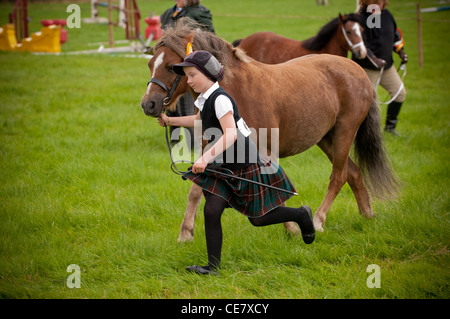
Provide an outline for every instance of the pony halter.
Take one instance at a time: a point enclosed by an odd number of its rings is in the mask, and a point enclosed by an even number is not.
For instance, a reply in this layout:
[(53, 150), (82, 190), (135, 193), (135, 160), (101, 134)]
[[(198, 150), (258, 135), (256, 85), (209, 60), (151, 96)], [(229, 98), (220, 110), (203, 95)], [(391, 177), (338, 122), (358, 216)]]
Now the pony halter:
[(147, 85), (150, 83), (154, 83), (158, 85), (165, 90), (168, 94), (168, 95), (163, 101), (163, 105), (165, 106), (169, 105), (174, 92), (176, 89), (181, 79), (181, 75), (177, 75), (177, 76), (173, 84), (172, 85), (171, 89), (170, 89), (161, 81), (155, 78), (151, 78)]
[(358, 43), (356, 44), (352, 44), (352, 43), (348, 37), (344, 28), (343, 24), (341, 24), (341, 29), (345, 39), (346, 39), (347, 43), (352, 50), (356, 48), (364, 45), (364, 41), (362, 40)]

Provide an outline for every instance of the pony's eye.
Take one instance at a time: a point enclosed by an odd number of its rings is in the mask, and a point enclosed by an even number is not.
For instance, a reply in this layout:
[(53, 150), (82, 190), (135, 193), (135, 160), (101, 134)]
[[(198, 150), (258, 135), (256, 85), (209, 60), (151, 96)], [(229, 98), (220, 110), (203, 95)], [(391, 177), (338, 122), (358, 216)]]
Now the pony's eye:
[(169, 67), (167, 68), (169, 72), (173, 73), (174, 72), (173, 65), (169, 65), (171, 66), (167, 66)]

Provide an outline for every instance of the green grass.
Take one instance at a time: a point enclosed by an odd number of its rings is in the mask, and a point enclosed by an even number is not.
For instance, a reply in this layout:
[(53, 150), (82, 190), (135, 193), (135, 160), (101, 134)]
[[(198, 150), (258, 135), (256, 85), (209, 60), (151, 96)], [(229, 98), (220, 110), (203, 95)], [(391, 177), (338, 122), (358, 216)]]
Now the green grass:
[[(144, 115), (139, 104), (149, 77), (146, 60), (104, 55), (74, 56), (49, 56), (4, 52), (0, 55), (0, 298), (449, 298), (450, 269), (449, 256), (449, 102), (449, 42), (445, 40), (450, 30), (450, 12), (423, 14), (424, 68), (418, 68), (415, 12), (409, 1), (392, 1), (391, 8), (404, 34), (410, 59), (405, 83), (408, 93), (401, 115), (398, 129), (402, 137), (385, 136), (386, 145), (402, 185), (398, 199), (391, 201), (373, 201), (376, 219), (367, 220), (360, 216), (350, 188), (345, 186), (331, 208), (323, 233), (318, 234), (314, 244), (305, 246), (300, 238), (288, 236), (280, 225), (255, 229), (241, 214), (229, 209), (223, 216), (224, 238), (221, 276), (202, 277), (187, 273), (184, 269), (187, 265), (206, 263), (206, 252), (201, 207), (197, 218), (194, 243), (178, 244), (177, 239), (190, 185), (172, 173), (163, 130), (156, 121)], [(248, 1), (204, 0), (204, 4), (213, 11), (217, 34), (230, 41), (261, 30), (270, 30), (293, 38), (304, 39), (312, 35), (326, 22), (338, 14), (354, 11), (354, 1), (330, 1), (329, 7), (316, 7), (313, 1), (279, 1), (275, 7), (268, 1)], [(325, 195), (331, 166), (321, 151), (315, 147), (302, 154), (280, 161), (301, 195), (288, 201), (289, 207), (305, 204), (317, 209)], [(69, 29), (69, 39), (62, 51), (93, 49), (89, 42), (108, 41), (107, 26), (83, 25), (81, 29)], [(30, 4), (31, 30), (38, 31), (40, 19), (66, 17), (66, 4)], [(75, 263), (81, 267), (81, 289), (68, 289), (66, 267)], [(369, 289), (366, 284), (369, 264), (378, 264), (381, 270), (381, 288)], [(158, 15), (169, 5), (168, 1), (140, 1), (142, 15), (152, 11)], [(9, 12), (12, 5), (0, 3), (0, 12)], [(89, 4), (82, 3), (83, 16), (89, 16)], [(123, 38), (123, 30), (115, 28), (116, 39)], [(433, 1), (421, 1), (423, 6), (431, 6)], [(6, 15), (1, 15), (0, 22), (6, 22)], [(380, 89), (381, 99), (387, 94)]]

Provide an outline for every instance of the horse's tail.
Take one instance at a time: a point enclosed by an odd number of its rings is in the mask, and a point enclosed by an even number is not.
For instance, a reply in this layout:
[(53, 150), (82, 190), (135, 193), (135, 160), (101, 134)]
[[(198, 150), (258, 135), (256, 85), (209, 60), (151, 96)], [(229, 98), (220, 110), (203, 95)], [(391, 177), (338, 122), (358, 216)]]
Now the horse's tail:
[(399, 183), (398, 178), (393, 170), (383, 142), (383, 137), (381, 129), (379, 107), (377, 101), (376, 91), (374, 91), (373, 99), (371, 107), (366, 117), (359, 128), (355, 140), (354, 151), (356, 160), (363, 174), (365, 183), (371, 193), (378, 198), (383, 199), (394, 197), (397, 193)]
[(238, 39), (232, 42), (232, 46), (235, 47), (239, 46), (239, 45), (242, 40), (243, 39)]

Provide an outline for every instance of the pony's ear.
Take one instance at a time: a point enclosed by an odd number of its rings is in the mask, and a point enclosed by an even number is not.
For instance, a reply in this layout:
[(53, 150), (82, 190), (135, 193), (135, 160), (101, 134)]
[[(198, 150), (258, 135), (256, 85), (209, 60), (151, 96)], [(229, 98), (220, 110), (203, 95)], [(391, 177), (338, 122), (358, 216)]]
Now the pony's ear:
[(147, 47), (145, 48), (143, 53), (145, 54), (149, 54), (153, 55), (154, 53), (154, 47)]
[(344, 15), (343, 17), (341, 13), (339, 13), (339, 19), (342, 21), (344, 21)]

